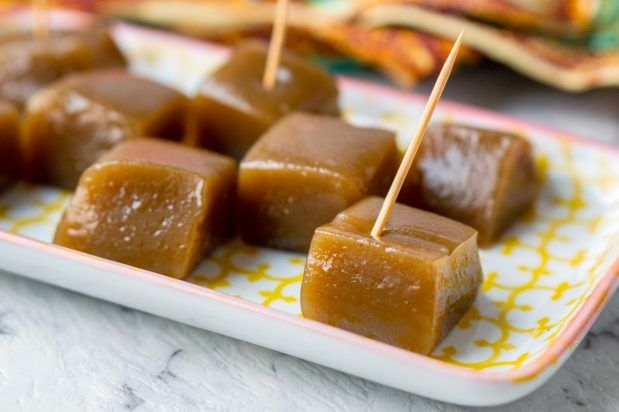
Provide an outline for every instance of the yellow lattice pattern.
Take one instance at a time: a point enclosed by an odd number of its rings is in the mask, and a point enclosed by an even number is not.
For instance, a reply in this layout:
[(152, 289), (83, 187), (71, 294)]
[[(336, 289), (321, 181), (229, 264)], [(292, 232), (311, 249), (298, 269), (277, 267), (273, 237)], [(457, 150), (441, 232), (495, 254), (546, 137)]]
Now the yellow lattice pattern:
[[(557, 204), (551, 216), (534, 212), (525, 218), (527, 225), (545, 228), (536, 233), (537, 242), (525, 241), (517, 236), (506, 237), (500, 246), (500, 253), (504, 256), (513, 256), (520, 249), (537, 255), (536, 265), (527, 261), (517, 265), (517, 269), (523, 274), (521, 283), (505, 285), (498, 280), (500, 276), (496, 271), (487, 273), (482, 288), (482, 294), (495, 290), (503, 292), (501, 300), (490, 300), (498, 310), (490, 315), (476, 306), (466, 314), (457, 327), (462, 330), (471, 329), (476, 322), (486, 322), (495, 326), (499, 333), (494, 339), (476, 338), (472, 343), (478, 347), (490, 349), (480, 358), (458, 359), (458, 345), (443, 345), (434, 357), (452, 363), (476, 369), (504, 367), (517, 368), (545, 349), (545, 345), (538, 345), (536, 350), (517, 353), (518, 346), (509, 341), (513, 334), (524, 334), (530, 339), (545, 343), (552, 342), (581, 306), (602, 274), (602, 268), (619, 249), (619, 238), (615, 236), (608, 239), (608, 243), (585, 262), (591, 244), (583, 242), (567, 256), (560, 255), (561, 245), (575, 240), (562, 229), (569, 227), (582, 226), (590, 238), (594, 238), (604, 220), (602, 215), (587, 215), (580, 212), (587, 208), (588, 200), (585, 194), (585, 188), (597, 185), (603, 190), (619, 186), (619, 176), (612, 173), (606, 165), (607, 158), (599, 157), (602, 173), (594, 177), (584, 177), (575, 169), (574, 154), (566, 143), (561, 146), (563, 162), (555, 162), (547, 157), (540, 158), (541, 170), (550, 168), (567, 176), (566, 182), (569, 186), (569, 196), (552, 196), (551, 201)], [(563, 277), (554, 283), (543, 281), (554, 274), (553, 265), (558, 262), (585, 273), (572, 281)], [(524, 328), (509, 317), (514, 310), (525, 312), (534, 311), (539, 314), (534, 324)], [(548, 302), (540, 301), (536, 307), (518, 301), (520, 296), (531, 291), (547, 291)], [(553, 320), (540, 309), (544, 304), (557, 310), (561, 316)], [(578, 292), (566, 300), (559, 302), (571, 290)], [(513, 350), (516, 356), (509, 356)], [(544, 224), (535, 226), (535, 222)]]
[[(300, 256), (284, 253), (279, 253), (291, 267), (287, 276), (285, 273), (273, 274), (271, 263), (262, 256), (259, 248), (246, 245), (238, 240), (218, 250), (213, 256), (207, 258), (206, 265), (209, 270), (205, 274), (200, 266), (191, 277), (189, 281), (214, 289), (225, 289), (240, 281), (252, 283), (262, 282), (265, 287), (257, 289), (258, 295), (257, 300), (265, 306), (269, 306), (275, 302), (281, 301), (285, 303), (298, 303), (298, 286), (301, 282), (305, 260)], [(254, 263), (244, 264), (236, 261), (239, 256), (249, 256)], [(286, 288), (290, 286), (297, 287), (286, 294)], [(277, 269), (281, 270), (283, 265), (279, 264)]]
[(23, 183), (19, 183), (4, 196), (4, 201), (0, 203), (0, 229), (19, 234), (30, 234), (30, 230), (35, 230), (33, 236), (47, 240), (51, 239), (56, 223), (60, 216), (71, 195), (69, 192), (54, 189), (42, 188)]

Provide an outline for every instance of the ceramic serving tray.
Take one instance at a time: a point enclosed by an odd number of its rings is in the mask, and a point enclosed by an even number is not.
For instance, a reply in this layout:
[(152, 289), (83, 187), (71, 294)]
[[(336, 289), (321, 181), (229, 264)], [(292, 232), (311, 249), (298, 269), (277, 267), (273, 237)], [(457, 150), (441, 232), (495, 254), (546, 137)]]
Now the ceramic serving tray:
[[(203, 261), (185, 282), (49, 244), (60, 216), (71, 194), (53, 188), (18, 184), (0, 197), (0, 268), (28, 277), (261, 345), (394, 387), (438, 400), (469, 405), (493, 405), (517, 399), (537, 388), (557, 370), (581, 340), (617, 286), (619, 263), (619, 149), (486, 111), (442, 101), (432, 120), (457, 122), (520, 133), (532, 141), (544, 185), (534, 211), (523, 217), (495, 246), (480, 251), (485, 280), (475, 305), (429, 358), (303, 318), (300, 313), (299, 296), (305, 256), (249, 246), (237, 240), (219, 249), (209, 258)], [(174, 86), (190, 95), (203, 77), (227, 59), (227, 49), (177, 36), (126, 25), (115, 25), (113, 34), (131, 61), (132, 70)], [(406, 145), (427, 98), (347, 78), (339, 78), (344, 117), (357, 125), (376, 125), (397, 131), (400, 145)], [(85, 16), (62, 13), (54, 14), (55, 24), (79, 24)]]

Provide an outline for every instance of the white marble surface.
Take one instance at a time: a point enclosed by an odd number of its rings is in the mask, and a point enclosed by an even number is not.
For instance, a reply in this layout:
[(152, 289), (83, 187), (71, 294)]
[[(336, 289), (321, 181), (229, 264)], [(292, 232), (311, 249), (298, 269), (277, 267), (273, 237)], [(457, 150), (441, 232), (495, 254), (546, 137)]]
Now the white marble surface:
[[(284, 411), (299, 410), (355, 411), (372, 410), (457, 410), (461, 408), (424, 399), (249, 344), (0, 272), (0, 411), (73, 411), (159, 410), (163, 411), (232, 410)], [(446, 91), (446, 96), (455, 100), (484, 106), (557, 127), (619, 143), (619, 90), (605, 90), (579, 95), (567, 95), (544, 87), (491, 65), (475, 71), (465, 70), (455, 75)], [(614, 297), (590, 334), (568, 362), (546, 385), (525, 399), (500, 408), (504, 411), (572, 410), (611, 411), (619, 408), (619, 297)]]

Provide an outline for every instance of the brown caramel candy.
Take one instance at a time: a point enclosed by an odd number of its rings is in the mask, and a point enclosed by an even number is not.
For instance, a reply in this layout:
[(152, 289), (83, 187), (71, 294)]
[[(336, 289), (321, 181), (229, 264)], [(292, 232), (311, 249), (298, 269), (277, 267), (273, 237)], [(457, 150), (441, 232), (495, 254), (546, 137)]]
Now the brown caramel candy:
[(491, 244), (520, 214), (534, 203), (538, 192), (538, 184), (532, 148), (527, 140), (519, 136), (503, 132), (480, 129), (463, 125), (439, 124), (429, 128), (424, 138), (415, 166), (407, 178), (400, 201), (454, 219), (471, 226), (479, 231), (479, 245), (484, 246)]
[(8, 100), (21, 107), (25, 105), (29, 97), (45, 86), (70, 73), (104, 67), (117, 66), (125, 66), (125, 60), (109, 35), (106, 28), (101, 25), (94, 25), (82, 31), (52, 31), (47, 41), (33, 38), (31, 33), (20, 33), (4, 38), (0, 43), (0, 98)]
[(325, 114), (338, 114), (337, 104), (338, 90), (334, 80), (325, 71), (311, 63), (285, 50), (279, 65), (276, 84), (272, 90), (267, 90), (261, 85), (265, 66), (268, 45), (262, 43), (250, 42), (240, 46), (226, 63), (204, 82), (194, 102), (198, 127), (198, 145), (241, 159), (257, 139), (270, 127), (285, 114), (295, 111), (311, 112)]
[(36, 94), (30, 101), (27, 110), (24, 136), (26, 163), (28, 178), (40, 183), (51, 184), (71, 189), (75, 187), (81, 174), (102, 155), (117, 144), (130, 138), (141, 136), (157, 137), (173, 140), (181, 140), (185, 132), (188, 114), (188, 99), (180, 93), (168, 87), (118, 69), (108, 69), (77, 74), (60, 81)]
[(181, 279), (188, 275), (203, 255), (231, 236), (236, 168), (235, 162), (230, 158), (204, 150), (186, 147), (176, 143), (153, 139), (136, 138), (117, 146), (83, 174), (74, 197), (65, 211), (56, 231), (54, 243), (77, 250)]
[(385, 194), (395, 173), (397, 153), (393, 133), (383, 130), (354, 127), (341, 120), (330, 117), (298, 113), (286, 116), (265, 134), (252, 148), (240, 164), (238, 188), (240, 231), (243, 239), (249, 243), (296, 251), (307, 251), (314, 231), (317, 227), (330, 221), (341, 211), (369, 194)]
[(0, 101), (0, 190), (5, 188), (17, 180), (19, 172), (20, 162), (19, 133), (19, 114), (15, 107), (9, 103)]
[(332, 222), (317, 229), (312, 241), (305, 269), (301, 293), (301, 304), (304, 317), (322, 322), (422, 354), (430, 354), (471, 306), (475, 299), (482, 280), (482, 274), (476, 240), (476, 231), (470, 227), (441, 216), (400, 204), (396, 204), (379, 241), (372, 237), (370, 232), (382, 205), (383, 198), (369, 197), (340, 213)]

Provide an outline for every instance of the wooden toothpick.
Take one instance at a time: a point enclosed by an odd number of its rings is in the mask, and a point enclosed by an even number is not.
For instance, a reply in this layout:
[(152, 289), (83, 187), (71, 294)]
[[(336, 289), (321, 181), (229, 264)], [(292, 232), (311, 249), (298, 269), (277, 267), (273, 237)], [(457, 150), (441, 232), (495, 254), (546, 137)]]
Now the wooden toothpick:
[(418, 124), (414, 135), (409, 145), (389, 191), (382, 205), (380, 212), (370, 234), (375, 238), (379, 238), (389, 218), (393, 206), (396, 201), (402, 186), (412, 164), (415, 156), (419, 148), (431, 117), (445, 86), (454, 65), (456, 57), (462, 41), (463, 32), (461, 32), (454, 44), (450, 53), (443, 66), (431, 93), (421, 118)]
[(288, 5), (288, 0), (278, 0), (277, 2), (272, 33), (270, 42), (265, 70), (262, 83), (264, 88), (267, 90), (271, 90), (274, 86), (276, 82), (276, 78), (285, 36)]
[(36, 38), (43, 41), (48, 39), (49, 35), (49, 5), (48, 0), (33, 0), (34, 12), (34, 31)]

